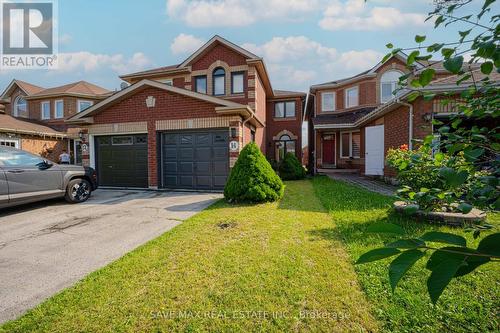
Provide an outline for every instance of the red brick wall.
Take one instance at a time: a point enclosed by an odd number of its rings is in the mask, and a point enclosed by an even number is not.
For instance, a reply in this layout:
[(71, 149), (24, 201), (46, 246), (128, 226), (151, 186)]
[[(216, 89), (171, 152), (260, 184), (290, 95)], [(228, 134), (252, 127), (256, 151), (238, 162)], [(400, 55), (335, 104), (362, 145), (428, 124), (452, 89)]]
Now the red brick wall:
[(211, 65), (218, 60), (224, 61), (230, 66), (237, 66), (246, 64), (246, 59), (240, 54), (226, 47), (221, 44), (217, 43), (209, 52), (205, 52), (200, 58), (195, 60), (191, 65), (193, 71), (200, 70), (205, 70)]
[[(94, 124), (102, 124), (147, 121), (148, 125), (148, 140), (149, 180), (149, 186), (157, 186), (157, 182), (156, 121), (164, 119), (184, 119), (210, 117), (216, 116), (215, 108), (214, 104), (155, 88), (147, 88), (132, 96), (123, 100), (94, 116)], [(155, 107), (150, 109), (146, 107), (145, 99), (149, 96), (153, 96), (156, 100)]]
[[(296, 144), (296, 155), (300, 162), (302, 159), (302, 117), (303, 113), (302, 106), (302, 99), (298, 97), (296, 98), (292, 98), (268, 101), (267, 104), (266, 127), (267, 157), (271, 159), (275, 159), (275, 147), (273, 137), (277, 135), (284, 130), (288, 130), (298, 137)], [(295, 118), (274, 119), (274, 106), (275, 102), (284, 101), (290, 101), (295, 99), (296, 109), (296, 114)]]

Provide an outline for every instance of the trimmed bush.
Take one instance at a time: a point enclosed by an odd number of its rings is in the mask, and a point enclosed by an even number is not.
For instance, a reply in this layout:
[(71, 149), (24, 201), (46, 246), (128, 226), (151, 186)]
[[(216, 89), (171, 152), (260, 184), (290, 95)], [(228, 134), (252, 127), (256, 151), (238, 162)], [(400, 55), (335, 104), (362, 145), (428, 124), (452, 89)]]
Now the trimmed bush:
[(279, 166), (279, 174), (282, 180), (296, 180), (303, 179), (307, 173), (297, 158), (294, 153), (286, 153), (283, 160)]
[(237, 161), (232, 169), (224, 190), (224, 195), (226, 199), (241, 202), (258, 202), (275, 201), (283, 197), (284, 189), (284, 185), (280, 179), (255, 143), (251, 142), (244, 147), (241, 152)]

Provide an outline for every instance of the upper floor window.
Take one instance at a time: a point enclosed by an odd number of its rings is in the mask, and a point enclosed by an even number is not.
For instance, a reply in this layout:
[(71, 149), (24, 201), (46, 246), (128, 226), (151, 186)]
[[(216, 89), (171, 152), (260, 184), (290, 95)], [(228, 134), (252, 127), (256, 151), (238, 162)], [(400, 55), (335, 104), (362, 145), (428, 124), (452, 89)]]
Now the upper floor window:
[(335, 110), (335, 98), (336, 96), (334, 92), (325, 92), (321, 93), (321, 111), (326, 112)]
[(64, 116), (64, 104), (63, 100), (56, 100), (55, 103), (55, 112), (54, 117), (57, 118), (63, 118)]
[(231, 73), (232, 79), (232, 94), (243, 93), (244, 91), (244, 72), (233, 72), (235, 73)]
[(91, 101), (79, 100), (78, 103), (77, 108), (77, 112), (80, 112), (92, 106), (93, 104), (93, 102)]
[(355, 87), (349, 88), (345, 90), (345, 108), (348, 108), (358, 106), (359, 102), (358, 101), (358, 88), (357, 86)]
[(214, 70), (213, 75), (213, 94), (216, 95), (225, 95), (225, 71), (224, 69), (219, 67)]
[(205, 76), (196, 76), (195, 79), (195, 90), (196, 92), (206, 94), (207, 92), (207, 77)]
[(162, 79), (158, 81), (164, 83), (170, 86), (173, 86), (173, 79)]
[(291, 118), (295, 117), (295, 101), (286, 101), (284, 102), (276, 102), (275, 105), (275, 118)]
[(27, 103), (26, 99), (21, 96), (18, 96), (15, 101), (14, 106), (13, 116), (17, 117), (21, 116), (26, 113), (27, 109)]
[(385, 103), (394, 97), (394, 92), (398, 87), (398, 83), (399, 79), (403, 74), (402, 72), (394, 70), (390, 70), (385, 72), (381, 77), (380, 88), (380, 95), (381, 103)]
[(44, 102), (41, 102), (41, 117), (43, 120), (50, 119), (50, 112), (51, 114), (50, 107), (50, 102), (48, 101)]

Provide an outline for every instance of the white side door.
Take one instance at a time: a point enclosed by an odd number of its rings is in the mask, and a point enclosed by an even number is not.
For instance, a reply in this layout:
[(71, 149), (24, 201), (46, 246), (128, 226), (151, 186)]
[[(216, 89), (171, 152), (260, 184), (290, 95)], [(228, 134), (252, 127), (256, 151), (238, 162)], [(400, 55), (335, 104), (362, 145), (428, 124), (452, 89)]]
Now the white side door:
[(365, 175), (383, 175), (384, 163), (384, 125), (377, 126), (371, 126), (365, 128)]

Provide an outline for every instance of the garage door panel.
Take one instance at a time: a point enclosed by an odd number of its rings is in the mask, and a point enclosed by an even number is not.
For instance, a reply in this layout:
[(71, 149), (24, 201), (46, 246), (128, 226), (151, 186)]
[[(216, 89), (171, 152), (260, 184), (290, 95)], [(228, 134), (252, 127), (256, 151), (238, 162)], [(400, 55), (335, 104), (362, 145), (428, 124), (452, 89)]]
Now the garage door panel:
[(131, 187), (139, 187), (143, 188), (148, 187), (148, 165), (147, 134), (139, 135), (101, 136), (96, 138), (96, 143), (97, 161), (96, 165), (99, 183), (102, 186)]
[(223, 189), (229, 172), (229, 131), (225, 129), (223, 130), (209, 130), (201, 131), (171, 132), (163, 133), (162, 140), (162, 158), (163, 186), (169, 188), (202, 189)]

